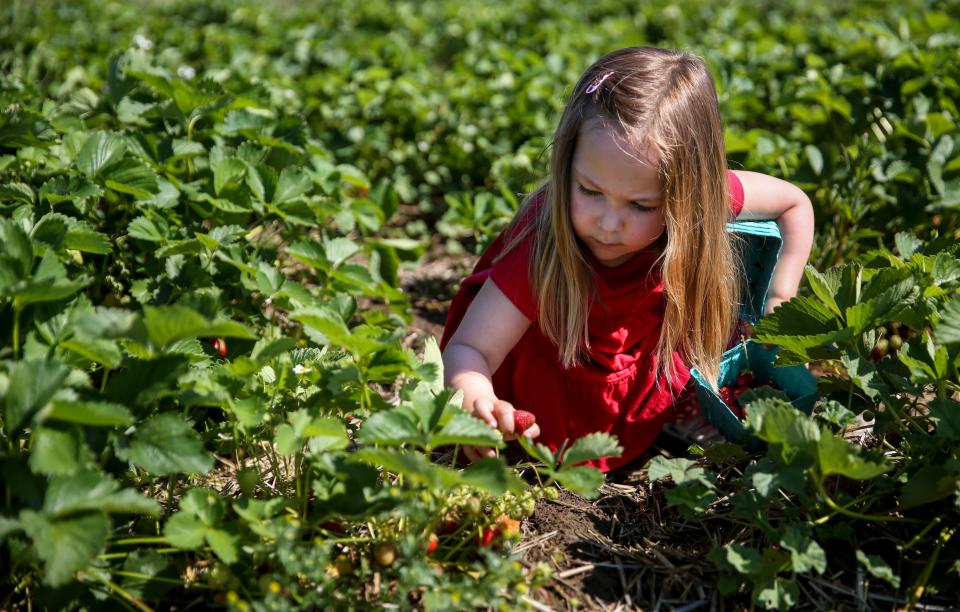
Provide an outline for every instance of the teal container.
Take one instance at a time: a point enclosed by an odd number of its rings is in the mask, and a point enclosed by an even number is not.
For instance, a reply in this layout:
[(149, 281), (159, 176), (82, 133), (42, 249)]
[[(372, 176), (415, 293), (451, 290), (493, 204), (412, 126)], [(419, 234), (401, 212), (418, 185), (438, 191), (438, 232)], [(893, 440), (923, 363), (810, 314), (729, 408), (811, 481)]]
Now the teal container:
[[(756, 324), (762, 316), (769, 292), (772, 276), (782, 245), (782, 239), (777, 224), (772, 221), (742, 221), (728, 224), (728, 230), (740, 238), (744, 282), (741, 293), (744, 299), (740, 312), (740, 319)], [(722, 387), (733, 383), (740, 372), (749, 366), (759, 384), (770, 383), (785, 392), (796, 407), (809, 415), (818, 398), (816, 378), (803, 366), (773, 367), (778, 348), (769, 349), (749, 339), (744, 343), (736, 344), (722, 355), (718, 383)], [(690, 371), (696, 383), (700, 408), (706, 420), (720, 431), (727, 440), (745, 442), (751, 445), (758, 443), (757, 438), (750, 439), (740, 419), (709, 386), (695, 368)]]

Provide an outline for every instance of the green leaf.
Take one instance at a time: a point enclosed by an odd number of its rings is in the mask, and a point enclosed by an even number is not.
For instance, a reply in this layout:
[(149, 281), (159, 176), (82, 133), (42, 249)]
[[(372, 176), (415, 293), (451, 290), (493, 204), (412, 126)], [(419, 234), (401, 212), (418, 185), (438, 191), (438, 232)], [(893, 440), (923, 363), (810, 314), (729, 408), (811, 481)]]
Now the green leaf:
[(817, 445), (817, 450), (820, 467), (823, 475), (839, 474), (852, 479), (864, 480), (873, 478), (888, 471), (891, 467), (887, 460), (875, 461), (863, 458), (858, 449), (843, 439), (832, 434), (825, 429)]
[(934, 331), (934, 335), (938, 343), (947, 344), (953, 344), (960, 343), (960, 300), (955, 299), (946, 303), (939, 314), (939, 318)]
[(691, 483), (699, 483), (713, 487), (715, 482), (715, 477), (705, 469), (697, 466), (696, 462), (685, 458), (667, 458), (659, 455), (654, 457), (647, 463), (648, 477), (651, 482), (656, 482), (670, 477), (676, 485)]
[(461, 472), (461, 478), (464, 484), (475, 487), (496, 496), (502, 495), (508, 491), (516, 493), (523, 491), (526, 487), (525, 483), (518, 478), (512, 469), (500, 459), (495, 457), (488, 457), (479, 460), (471, 464)]
[(28, 235), (20, 224), (12, 220), (0, 218), (0, 252), (16, 264), (15, 272), (17, 277), (10, 280), (22, 279), (27, 277), (33, 268), (34, 254), (32, 245)]
[(907, 480), (903, 487), (901, 498), (901, 508), (905, 510), (937, 501), (954, 495), (957, 491), (960, 484), (960, 462), (949, 459), (946, 463), (923, 466)]
[(199, 436), (194, 430), (191, 423), (183, 417), (169, 412), (153, 416), (139, 425), (128, 447), (117, 452), (121, 457), (157, 476), (178, 473), (206, 473), (213, 466), (213, 458), (204, 449)]
[(14, 363), (8, 371), (8, 381), (5, 399), (5, 434), (10, 435), (17, 433), (21, 428), (29, 425), (37, 411), (44, 407), (61, 387), (71, 370), (68, 366), (58, 361), (43, 361), (30, 360)]
[(811, 288), (816, 296), (837, 316), (842, 316), (842, 311), (836, 301), (835, 296), (840, 286), (841, 278), (839, 269), (835, 268), (822, 274), (812, 266), (808, 264), (805, 268), (805, 276)]
[(110, 528), (110, 522), (106, 513), (95, 511), (85, 512), (62, 517), (50, 517), (28, 510), (23, 510), (20, 514), (20, 521), (24, 529), (32, 540), (38, 555), (45, 563), (44, 572), (44, 582), (53, 587), (61, 586), (71, 581), (74, 572), (87, 566), (104, 547)]
[(224, 320), (209, 322), (201, 315), (188, 307), (177, 305), (155, 307), (144, 306), (144, 323), (150, 339), (157, 348), (161, 349), (175, 342), (186, 338), (209, 337), (225, 337), (249, 339), (257, 338), (253, 332), (238, 322)]
[[(357, 434), (358, 441), (364, 444), (375, 444), (393, 446), (407, 444), (424, 445), (426, 437), (419, 427), (419, 421), (409, 408), (402, 406), (394, 409), (378, 412), (366, 420), (361, 426)], [(486, 425), (487, 429), (493, 429)]]
[(923, 241), (912, 234), (907, 232), (898, 232), (895, 236), (895, 244), (898, 252), (904, 260), (908, 260), (923, 245)]
[(134, 158), (128, 157), (106, 169), (102, 173), (106, 186), (114, 191), (131, 195), (137, 198), (148, 198), (159, 191), (159, 180), (156, 174), (144, 163)]
[(440, 431), (430, 438), (430, 446), (434, 447), (452, 444), (503, 447), (503, 440), (499, 431), (477, 417), (458, 411), (451, 419), (444, 424)]
[(935, 399), (929, 403), (930, 411), (929, 415), (930, 419), (937, 427), (936, 431), (937, 435), (953, 442), (960, 442), (960, 402), (949, 399)]
[(325, 250), (315, 242), (300, 241), (292, 244), (286, 247), (285, 253), (305, 264), (319, 270), (324, 270), (329, 269), (330, 265), (326, 258)]
[(273, 195), (272, 204), (277, 205), (294, 199), (310, 191), (312, 187), (312, 181), (310, 177), (307, 173), (300, 169), (292, 167), (286, 167), (281, 172)]
[(61, 342), (59, 346), (84, 358), (104, 366), (109, 369), (114, 369), (121, 364), (123, 356), (117, 342), (112, 340), (89, 338), (81, 339), (72, 339)]
[(819, 149), (815, 145), (809, 144), (804, 147), (804, 151), (811, 168), (817, 176), (821, 175), (824, 163), (823, 156)]
[(712, 549), (708, 557), (721, 569), (728, 567), (741, 574), (760, 574), (764, 568), (764, 562), (760, 553), (756, 550), (735, 542), (719, 548)]
[(903, 280), (883, 291), (875, 297), (863, 301), (847, 308), (846, 313), (846, 325), (858, 334), (883, 323), (891, 316), (891, 311), (906, 304), (909, 298), (918, 293), (916, 280), (911, 277)]
[(132, 220), (128, 226), (127, 231), (129, 236), (142, 240), (153, 242), (163, 242), (166, 238), (166, 232), (162, 232), (153, 221), (143, 215)]
[(604, 432), (595, 432), (582, 437), (576, 440), (564, 454), (560, 465), (561, 469), (567, 466), (571, 466), (605, 457), (620, 457), (623, 449), (618, 443), (616, 437)]
[(106, 168), (120, 161), (123, 157), (126, 150), (125, 141), (121, 135), (113, 133), (99, 131), (92, 134), (81, 147), (76, 160), (77, 167), (89, 178), (93, 178), (97, 176)]
[(827, 565), (827, 560), (825, 551), (818, 543), (810, 537), (809, 529), (795, 525), (787, 528), (779, 544), (791, 553), (791, 559), (794, 571), (802, 573), (812, 569), (823, 575)]
[(218, 529), (208, 528), (205, 533), (205, 537), (213, 552), (224, 562), (229, 564), (234, 563), (238, 560), (238, 553), (237, 551), (239, 538), (223, 530)]
[(68, 476), (78, 472), (94, 462), (94, 456), (81, 438), (79, 430), (75, 427), (62, 428), (58, 427), (37, 427), (32, 432), (30, 449), (29, 464), (33, 472), (51, 476)]
[(178, 548), (192, 550), (196, 549), (203, 545), (207, 528), (201, 520), (191, 513), (181, 511), (173, 515), (167, 520), (163, 530), (164, 536), (170, 544)]
[(599, 490), (604, 482), (604, 474), (597, 469), (589, 466), (577, 466), (564, 469), (552, 474), (555, 480), (568, 489), (589, 499), (597, 498), (600, 492)]
[(326, 242), (324, 246), (325, 255), (331, 266), (335, 268), (359, 251), (359, 247), (352, 241), (346, 238), (336, 238)]
[(241, 180), (245, 177), (247, 169), (247, 164), (243, 161), (235, 157), (226, 157), (212, 165), (214, 180), (214, 188), (215, 194), (219, 195), (226, 186), (233, 182), (237, 182)]
[(84, 425), (111, 427), (125, 427), (133, 424), (133, 418), (128, 409), (120, 404), (105, 402), (76, 402), (54, 401), (51, 409), (46, 415), (45, 419), (83, 424)]
[(431, 463), (422, 453), (405, 451), (400, 449), (376, 448), (363, 448), (352, 454), (352, 458), (375, 467), (380, 467), (389, 472), (403, 475), (406, 482), (416, 485), (422, 485), (429, 488), (442, 488), (460, 484), (460, 475), (456, 473)]
[(96, 254), (108, 254), (112, 252), (112, 246), (108, 236), (99, 232), (82, 227), (73, 227), (68, 230), (63, 243), (63, 247), (67, 249)]
[(857, 561), (865, 567), (870, 574), (888, 583), (896, 589), (900, 589), (901, 579), (896, 575), (891, 567), (882, 557), (875, 555), (869, 555), (858, 549), (856, 552)]
[(775, 608), (782, 610), (789, 609), (796, 605), (799, 599), (799, 589), (796, 583), (790, 580), (778, 576), (756, 584), (754, 590), (754, 599), (769, 609)]
[(71, 220), (67, 217), (58, 213), (47, 213), (40, 218), (35, 225), (31, 233), (31, 238), (35, 243), (39, 243), (53, 249), (59, 249), (66, 235)]
[(39, 191), (39, 199), (45, 199), (53, 206), (67, 201), (76, 202), (81, 202), (91, 198), (99, 198), (104, 194), (103, 189), (97, 184), (82, 177), (73, 175), (67, 176), (61, 175), (50, 179), (43, 184)]
[(789, 464), (798, 450), (812, 450), (820, 438), (820, 431), (813, 419), (801, 412), (792, 405), (779, 399), (767, 399), (753, 402), (746, 421), (747, 426), (754, 430), (759, 438), (769, 443), (782, 445), (782, 459)]
[(145, 497), (132, 489), (119, 490), (119, 484), (107, 475), (92, 471), (86, 471), (69, 476), (51, 478), (43, 503), (43, 511), (50, 516), (61, 516), (88, 510), (121, 513), (136, 513), (157, 516), (159, 512), (158, 504), (153, 500)]

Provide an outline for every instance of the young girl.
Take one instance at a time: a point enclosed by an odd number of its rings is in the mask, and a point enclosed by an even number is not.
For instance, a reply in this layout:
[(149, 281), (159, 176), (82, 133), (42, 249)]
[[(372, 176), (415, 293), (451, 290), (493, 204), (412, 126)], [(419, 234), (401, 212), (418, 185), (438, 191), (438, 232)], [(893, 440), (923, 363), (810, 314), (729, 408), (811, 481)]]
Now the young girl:
[[(514, 439), (514, 409), (533, 412), (537, 423), (522, 433), (555, 449), (588, 433), (602, 431), (616, 435), (624, 449), (622, 456), (593, 464), (606, 472), (642, 454), (669, 418), (674, 400), (689, 380), (689, 367), (697, 367), (715, 387), (720, 357), (736, 325), (740, 283), (734, 240), (724, 227), (730, 219), (777, 219), (784, 243), (773, 278), (767, 312), (795, 294), (812, 244), (813, 214), (809, 198), (793, 184), (759, 173), (728, 171), (715, 86), (703, 61), (689, 54), (642, 47), (619, 50), (600, 59), (584, 73), (572, 93), (553, 139), (550, 177), (527, 199), (511, 225), (489, 246), (453, 301), (441, 344), (447, 386), (464, 391), (463, 407), (501, 431), (506, 440)], [(465, 448), (470, 461), (493, 454), (492, 448)]]

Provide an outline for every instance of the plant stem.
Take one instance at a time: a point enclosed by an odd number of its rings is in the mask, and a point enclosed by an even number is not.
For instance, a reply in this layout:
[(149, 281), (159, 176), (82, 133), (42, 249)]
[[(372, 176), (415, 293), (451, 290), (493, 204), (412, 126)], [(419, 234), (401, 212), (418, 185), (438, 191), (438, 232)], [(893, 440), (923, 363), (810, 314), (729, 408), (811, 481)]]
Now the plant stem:
[(905, 609), (912, 609), (917, 603), (923, 594), (943, 546), (947, 543), (955, 532), (956, 527), (944, 527), (939, 535), (937, 544), (929, 560), (920, 575), (913, 589), (910, 601)]
[(811, 478), (826, 504), (834, 511), (849, 517), (867, 521), (924, 523), (924, 521), (902, 517), (898, 517), (881, 515), (868, 515), (849, 510), (847, 508), (836, 503), (830, 496), (823, 485), (822, 479), (812, 474)]
[(19, 339), (20, 331), (20, 317), (22, 310), (19, 299), (15, 298), (14, 301), (14, 312), (12, 344), (14, 359), (18, 359), (20, 351), (20, 343)]
[(125, 538), (112, 541), (111, 543), (115, 545), (125, 545), (148, 544), (167, 544), (168, 542), (165, 537), (137, 537), (133, 538)]
[(86, 576), (94, 579), (100, 582), (115, 594), (119, 596), (143, 612), (153, 612), (153, 609), (146, 605), (139, 599), (118, 585), (97, 573), (91, 574), (81, 572), (80, 576)]

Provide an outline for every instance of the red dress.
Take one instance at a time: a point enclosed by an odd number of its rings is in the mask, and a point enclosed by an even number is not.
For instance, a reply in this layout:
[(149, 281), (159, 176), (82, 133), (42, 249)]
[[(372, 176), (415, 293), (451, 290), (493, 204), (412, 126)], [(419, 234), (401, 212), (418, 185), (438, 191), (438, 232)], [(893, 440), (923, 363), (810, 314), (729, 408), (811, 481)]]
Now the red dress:
[[(506, 241), (502, 232), (484, 253), (453, 299), (440, 346), (444, 348), (454, 333), (483, 283), (489, 278), (532, 323), (492, 377), (496, 396), (534, 414), (542, 432), (536, 440), (555, 450), (563, 444), (598, 430), (615, 434), (624, 450), (620, 458), (605, 458), (591, 464), (605, 472), (625, 464), (645, 451), (671, 415), (670, 406), (689, 381), (690, 371), (677, 354), (673, 356), (674, 384), (658, 386), (652, 360), (661, 329), (664, 304), (662, 279), (651, 269), (660, 251), (653, 249), (642, 251), (623, 264), (613, 267), (604, 266), (585, 251), (593, 269), (599, 299), (590, 310), (588, 326), (591, 344), (590, 359), (569, 370), (560, 364), (557, 346), (541, 333), (537, 320), (537, 302), (528, 278), (528, 260), (533, 249), (533, 234), (494, 264)], [(729, 171), (731, 209), (735, 217), (743, 207), (743, 189), (740, 180)]]

